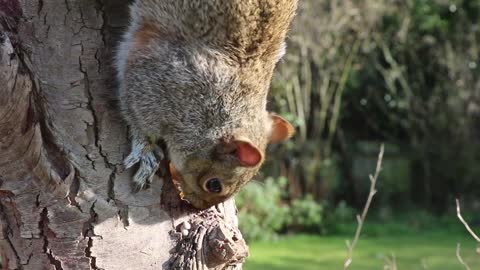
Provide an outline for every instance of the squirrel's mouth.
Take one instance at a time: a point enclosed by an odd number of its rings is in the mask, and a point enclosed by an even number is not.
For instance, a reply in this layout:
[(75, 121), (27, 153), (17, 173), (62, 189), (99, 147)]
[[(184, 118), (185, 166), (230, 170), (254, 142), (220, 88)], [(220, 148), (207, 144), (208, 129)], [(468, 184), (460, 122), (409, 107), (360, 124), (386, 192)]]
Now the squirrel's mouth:
[(179, 194), (181, 200), (184, 200), (188, 202), (189, 201), (185, 199), (185, 194), (182, 187), (182, 181), (177, 172), (177, 171), (171, 162), (169, 164), (169, 170), (171, 178), (172, 181), (177, 190), (178, 190)]
[(201, 199), (199, 195), (195, 193), (188, 190), (189, 188), (188, 183), (185, 183), (173, 165), (169, 162), (169, 170), (171, 177), (173, 183), (176, 189), (178, 190), (180, 199), (187, 202), (196, 208), (201, 209), (206, 209), (218, 203), (213, 203), (203, 199)]

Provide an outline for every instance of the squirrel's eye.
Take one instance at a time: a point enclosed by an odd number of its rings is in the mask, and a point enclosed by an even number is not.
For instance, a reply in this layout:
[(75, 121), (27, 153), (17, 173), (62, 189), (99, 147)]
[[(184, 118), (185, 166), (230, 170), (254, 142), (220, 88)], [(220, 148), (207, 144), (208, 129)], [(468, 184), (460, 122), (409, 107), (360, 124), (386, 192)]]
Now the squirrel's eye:
[(212, 178), (205, 182), (205, 190), (212, 193), (221, 193), (222, 191), (223, 186), (221, 182), (218, 178)]

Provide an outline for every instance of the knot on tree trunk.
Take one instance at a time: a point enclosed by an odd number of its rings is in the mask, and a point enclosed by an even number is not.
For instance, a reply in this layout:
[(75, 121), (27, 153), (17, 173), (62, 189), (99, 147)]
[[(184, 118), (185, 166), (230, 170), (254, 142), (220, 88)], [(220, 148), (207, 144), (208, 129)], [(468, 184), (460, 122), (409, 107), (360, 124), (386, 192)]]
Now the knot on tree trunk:
[(173, 218), (178, 220), (177, 224), (170, 234), (177, 244), (170, 252), (171, 256), (170, 260), (164, 265), (164, 269), (186, 270), (221, 269), (241, 269), (244, 261), (248, 254), (248, 247), (238, 227), (238, 221), (236, 216), (231, 214), (236, 212), (234, 201), (230, 200), (226, 202), (212, 207), (206, 210), (198, 210), (186, 202), (181, 200), (179, 193), (173, 182), (170, 174), (168, 170), (168, 161), (164, 160), (160, 167), (160, 171), (163, 178), (162, 193), (161, 200), (162, 208)]
[(172, 234), (178, 236), (179, 240), (177, 245), (172, 252), (173, 256), (169, 263), (169, 269), (176, 269), (180, 270), (189, 269), (240, 269), (243, 262), (248, 255), (248, 248), (240, 231), (230, 223), (225, 222), (224, 217), (219, 208), (214, 207), (191, 216), (190, 221), (186, 221), (177, 227), (177, 231), (173, 231)]

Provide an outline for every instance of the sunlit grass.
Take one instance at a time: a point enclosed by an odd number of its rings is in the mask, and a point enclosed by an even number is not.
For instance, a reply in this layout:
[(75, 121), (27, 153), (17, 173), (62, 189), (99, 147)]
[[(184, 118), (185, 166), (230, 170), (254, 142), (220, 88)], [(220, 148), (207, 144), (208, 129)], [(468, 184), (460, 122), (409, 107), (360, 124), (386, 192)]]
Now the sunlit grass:
[[(392, 235), (377, 237), (362, 237), (354, 252), (353, 263), (349, 269), (354, 270), (362, 270), (383, 269), (385, 258), (394, 254), (399, 270), (433, 269), (444, 270), (460, 270), (464, 269), (456, 258), (456, 246), (458, 241), (462, 246), (462, 256), (472, 269), (480, 269), (480, 255), (475, 254), (476, 242), (465, 234), (452, 234), (446, 232), (442, 233), (415, 234), (403, 235)], [(346, 256), (346, 247), (345, 242), (348, 237), (334, 236), (323, 237), (319, 236), (300, 235), (286, 237), (281, 240), (273, 242), (250, 243), (250, 256), (245, 265), (244, 270), (291, 270), (295, 269), (304, 270), (328, 270), (341, 269)]]

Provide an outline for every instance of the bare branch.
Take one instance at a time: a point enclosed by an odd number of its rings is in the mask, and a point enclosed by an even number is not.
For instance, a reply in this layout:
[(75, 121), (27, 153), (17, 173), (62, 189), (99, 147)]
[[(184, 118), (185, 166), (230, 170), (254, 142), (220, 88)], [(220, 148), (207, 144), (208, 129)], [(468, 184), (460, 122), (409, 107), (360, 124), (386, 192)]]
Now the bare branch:
[(467, 222), (464, 219), (461, 214), (460, 204), (458, 199), (456, 199), (456, 204), (457, 216), (458, 218), (463, 224), (467, 230), (472, 236), (476, 241), (480, 243), (480, 239), (471, 228)]
[[(479, 243), (480, 243), (480, 239), (471, 228), (467, 222), (466, 222), (461, 214), (461, 209), (459, 199), (456, 199), (456, 204), (457, 216), (458, 218), (463, 224), (472, 237)], [(471, 270), (471, 269), (467, 263), (465, 262), (461, 256), (460, 251), (460, 247), (461, 249), (460, 243), (457, 244), (456, 254), (458, 261), (464, 266), (466, 270)]]
[(348, 255), (346, 261), (345, 261), (343, 269), (346, 270), (351, 264), (353, 260), (352, 258), (354, 249), (359, 239), (360, 234), (373, 198), (377, 191), (375, 187), (379, 174), (381, 170), (381, 166), (383, 158), (384, 150), (384, 144), (382, 144), (380, 150), (378, 158), (375, 172), (374, 176), (370, 175), (369, 177), (371, 182), (369, 194), (361, 216), (357, 216), (357, 220), (358, 224), (354, 238), (350, 245), (347, 241)]
[(387, 256), (385, 259), (385, 261), (384, 270), (398, 270), (398, 268), (395, 255), (392, 252), (391, 256)]
[(426, 259), (422, 259), (421, 261), (422, 267), (422, 269), (427, 270), (428, 269), (428, 265)]
[(471, 270), (471, 269), (467, 263), (465, 262), (461, 256), (460, 252), (461, 246), (459, 242), (457, 245), (456, 254), (458, 261), (463, 265), (466, 270)]

